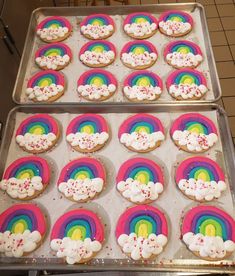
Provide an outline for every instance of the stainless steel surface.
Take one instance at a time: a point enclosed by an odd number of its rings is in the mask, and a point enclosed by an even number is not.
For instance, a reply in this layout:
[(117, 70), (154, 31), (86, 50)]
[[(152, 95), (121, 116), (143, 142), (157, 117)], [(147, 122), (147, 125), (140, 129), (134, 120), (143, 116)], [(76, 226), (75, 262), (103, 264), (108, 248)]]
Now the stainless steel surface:
[[(111, 115), (116, 113), (122, 115), (126, 113), (131, 115), (131, 113), (144, 112), (159, 114), (166, 112), (170, 114), (176, 113), (180, 116), (180, 113), (197, 111), (204, 112), (215, 112), (217, 117), (218, 127), (220, 135), (223, 156), (219, 157), (224, 159), (227, 176), (234, 202), (235, 180), (235, 158), (233, 145), (228, 125), (227, 118), (222, 108), (215, 104), (205, 105), (194, 105), (190, 106), (185, 104), (171, 105), (167, 104), (159, 106), (153, 105), (144, 106), (142, 105), (123, 105), (122, 107), (115, 105), (91, 105), (87, 106), (63, 105), (56, 105), (50, 106), (46, 105), (24, 106), (19, 106), (13, 109), (9, 114), (2, 143), (0, 155), (0, 177), (2, 176), (8, 155), (9, 147), (14, 133), (16, 118), (16, 114), (20, 112), (25, 114), (40, 113), (58, 114), (69, 113), (77, 114), (89, 112), (94, 113), (107, 113)], [(158, 263), (152, 262), (135, 262), (124, 258), (108, 259), (104, 258), (94, 259), (94, 261), (88, 264), (76, 265), (71, 266), (66, 264), (62, 260), (54, 258), (47, 258), (37, 257), (37, 253), (30, 258), (11, 259), (2, 257), (0, 260), (0, 269), (10, 269), (21, 270), (25, 269), (34, 270), (38, 269), (63, 271), (67, 270), (86, 271), (114, 270), (119, 271), (165, 271), (184, 272), (225, 273), (234, 273), (235, 269), (234, 259), (227, 260), (220, 262), (208, 262), (195, 258), (189, 259), (193, 256), (188, 254), (186, 247), (183, 249), (187, 254), (187, 258), (183, 257), (176, 259), (169, 259), (162, 262), (160, 257), (158, 257)], [(164, 161), (164, 156), (159, 157)], [(9, 205), (13, 202), (9, 200)], [(64, 124), (63, 128), (67, 127)], [(167, 139), (170, 139), (169, 134)]]
[[(112, 15), (125, 15), (132, 12), (144, 11), (154, 13), (159, 13), (171, 9), (176, 9), (191, 12), (198, 10), (200, 16), (199, 20), (202, 27), (200, 31), (200, 37), (197, 37), (205, 47), (204, 57), (207, 59), (208, 67), (206, 66), (210, 80), (210, 85), (208, 93), (208, 97), (204, 100), (194, 101), (182, 101), (180, 102), (189, 104), (196, 103), (210, 103), (218, 100), (221, 96), (221, 90), (218, 77), (211, 45), (208, 30), (204, 9), (199, 3), (178, 3), (176, 4), (162, 4), (152, 5), (130, 6), (119, 6), (111, 7), (113, 6), (97, 7), (82, 7), (40, 8), (35, 10), (32, 14), (21, 62), (13, 94), (13, 100), (19, 104), (34, 104), (21, 98), (23, 92), (25, 88), (25, 83), (26, 73), (30, 66), (33, 66), (34, 63), (32, 50), (35, 45), (35, 30), (38, 18), (42, 16), (58, 15), (61, 16), (73, 16), (75, 17), (88, 15), (92, 13), (106, 13)], [(177, 104), (178, 102), (172, 99), (164, 88), (165, 99), (163, 95), (153, 104), (169, 104), (167, 103)], [(66, 103), (87, 105), (91, 104), (84, 101), (79, 103), (75, 96), (73, 99), (63, 100), (64, 96), (55, 103), (49, 105), (58, 104), (68, 104)], [(106, 103), (111, 104), (120, 104), (120, 99), (114, 96)], [(78, 59), (77, 51), (73, 53), (74, 59)], [(76, 82), (74, 82), (73, 93), (76, 91)], [(76, 69), (76, 73), (79, 78), (79, 69)], [(127, 101), (122, 97), (121, 90), (120, 93), (122, 100)], [(74, 32), (80, 32), (77, 27)], [(153, 66), (152, 70), (157, 70), (157, 65), (155, 69)], [(66, 93), (72, 93), (71, 89)], [(212, 95), (209, 97), (209, 92)]]

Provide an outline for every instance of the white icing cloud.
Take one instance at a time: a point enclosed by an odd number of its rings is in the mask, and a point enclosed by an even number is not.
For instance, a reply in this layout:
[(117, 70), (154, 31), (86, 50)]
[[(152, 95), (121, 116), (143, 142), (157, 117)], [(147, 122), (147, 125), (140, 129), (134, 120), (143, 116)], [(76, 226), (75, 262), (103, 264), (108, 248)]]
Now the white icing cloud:
[(54, 28), (50, 27), (48, 28), (38, 29), (37, 32), (38, 35), (43, 39), (49, 40), (47, 41), (53, 40), (64, 37), (68, 32), (70, 30), (66, 27), (62, 27)]
[(167, 35), (182, 34), (183, 34), (190, 30), (191, 28), (191, 24), (187, 22), (181, 22), (168, 20), (166, 21), (160, 21), (159, 23), (159, 27), (162, 28)]
[(180, 68), (183, 67), (196, 67), (202, 60), (203, 59), (201, 55), (195, 55), (192, 53), (186, 53), (174, 52), (166, 55), (166, 60), (171, 63), (171, 64)]
[(151, 53), (150, 53), (146, 51), (142, 54), (136, 54), (132, 52), (128, 53), (123, 53), (121, 56), (122, 61), (127, 64), (131, 65), (133, 67), (139, 66), (148, 65), (155, 61), (157, 58), (157, 54), (153, 52)]
[(98, 39), (100, 38), (107, 37), (114, 29), (112, 25), (97, 25), (89, 24), (87, 25), (83, 25), (81, 28), (81, 32), (86, 35), (88, 35), (94, 39)]
[(201, 97), (208, 91), (207, 87), (204, 85), (199, 85), (199, 86), (195, 84), (182, 84), (176, 85), (178, 84), (172, 84), (169, 88), (169, 93), (175, 97), (181, 97), (184, 99), (190, 99), (194, 97), (200, 98)]
[(55, 96), (60, 93), (64, 90), (64, 87), (61, 85), (51, 84), (51, 85), (43, 87), (36, 86), (32, 88), (27, 88), (26, 90), (26, 94), (29, 98), (30, 99), (35, 99), (38, 101), (45, 101), (49, 99), (51, 97)]
[(96, 51), (85, 51), (84, 53), (80, 55), (80, 59), (82, 62), (94, 65), (101, 64), (107, 64), (111, 62), (115, 57), (115, 53), (112, 51), (94, 52)]
[(162, 91), (160, 87), (156, 86), (157, 87), (149, 86), (139, 86), (136, 85), (132, 86), (125, 86), (124, 88), (124, 92), (127, 97), (131, 99), (144, 100), (154, 100), (157, 96), (161, 94)]
[(157, 26), (155, 23), (151, 23), (151, 25), (147, 20), (146, 22), (136, 23), (129, 24), (125, 24), (124, 29), (128, 34), (132, 34), (136, 37), (140, 37), (151, 34), (152, 32), (156, 30)]
[(78, 94), (79, 92), (82, 96), (87, 97), (91, 100), (93, 100), (100, 99), (102, 96), (107, 97), (111, 94), (115, 92), (116, 88), (116, 86), (112, 84), (106, 85), (104, 84), (100, 86), (95, 85), (91, 84), (93, 85), (82, 85), (78, 86)]
[(70, 58), (67, 54), (63, 56), (58, 55), (54, 56), (45, 56), (37, 57), (35, 61), (41, 67), (46, 67), (48, 69), (56, 70), (58, 67), (63, 66), (69, 62), (70, 60)]

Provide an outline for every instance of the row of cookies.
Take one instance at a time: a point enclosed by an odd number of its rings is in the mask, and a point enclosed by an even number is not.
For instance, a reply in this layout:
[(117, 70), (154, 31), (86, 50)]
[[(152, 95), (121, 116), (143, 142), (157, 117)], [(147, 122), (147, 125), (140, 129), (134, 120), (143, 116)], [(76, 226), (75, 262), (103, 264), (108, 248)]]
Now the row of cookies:
[[(182, 241), (186, 244), (187, 248), (200, 258), (211, 261), (223, 260), (231, 255), (235, 250), (235, 221), (228, 213), (216, 207), (207, 205), (202, 205), (191, 208), (182, 218), (181, 229)], [(154, 259), (161, 253), (170, 241), (170, 228), (166, 213), (155, 207), (144, 205), (140, 205), (129, 208), (123, 212), (116, 223), (115, 235), (118, 244), (123, 253), (135, 261), (142, 260)], [(65, 213), (56, 220), (51, 231), (50, 238), (50, 247), (58, 258), (65, 259), (68, 264), (82, 263), (87, 262), (93, 258), (102, 248), (107, 238), (104, 229), (104, 224), (98, 215), (87, 209), (75, 209)], [(15, 204), (0, 214), (0, 252), (9, 257), (14, 257), (18, 258), (26, 255), (37, 249), (42, 243), (47, 233), (47, 222), (44, 214), (40, 208), (33, 204)]]
[[(182, 150), (193, 153), (199, 153), (204, 152), (211, 148), (218, 140), (218, 135), (216, 126), (209, 118), (199, 113), (187, 113), (178, 117), (172, 124), (170, 131), (171, 137), (176, 145)], [(130, 116), (119, 126), (118, 136), (120, 143), (132, 151), (141, 153), (152, 151), (161, 145), (165, 138), (165, 130), (160, 120), (155, 116), (143, 113)], [(66, 130), (66, 140), (74, 150), (84, 153), (94, 152), (102, 148), (109, 141), (111, 134), (110, 129), (107, 122), (104, 117), (98, 114), (90, 113), (79, 115), (71, 120)], [(56, 119), (47, 114), (37, 114), (29, 117), (22, 121), (17, 130), (15, 138), (18, 145), (24, 150), (31, 153), (40, 153), (45, 152), (52, 148), (58, 140), (61, 132), (59, 125)]]

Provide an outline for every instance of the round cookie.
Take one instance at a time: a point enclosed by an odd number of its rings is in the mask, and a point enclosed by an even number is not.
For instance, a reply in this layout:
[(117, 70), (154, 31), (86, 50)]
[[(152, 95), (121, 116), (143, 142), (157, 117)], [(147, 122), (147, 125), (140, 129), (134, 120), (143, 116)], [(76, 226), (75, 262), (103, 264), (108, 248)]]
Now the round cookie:
[(72, 27), (70, 23), (66, 18), (58, 16), (52, 16), (46, 18), (38, 24), (37, 28), (36, 29), (37, 34), (40, 38), (42, 40), (47, 43), (63, 41), (64, 40), (70, 35), (72, 31)]
[(56, 120), (51, 116), (47, 114), (38, 114), (29, 117), (22, 121), (18, 128), (16, 132), (16, 136), (15, 136), (17, 144), (25, 151), (32, 153), (42, 153), (47, 151), (51, 149), (56, 143), (60, 137), (60, 133), (58, 124)]
[(50, 43), (52, 44), (45, 45), (38, 49), (36, 53), (35, 54), (35, 62), (41, 69), (46, 70), (60, 70), (64, 68), (70, 63), (72, 58), (72, 54), (71, 50), (66, 44), (62, 43)]
[(151, 151), (155, 149), (160, 146), (162, 142), (165, 138), (163, 125), (159, 119), (149, 114), (140, 113), (130, 117), (125, 120), (121, 125), (118, 133), (118, 137), (121, 143), (130, 150), (136, 152), (142, 153)]
[(121, 60), (125, 66), (126, 66), (131, 69), (142, 70), (150, 67), (156, 62), (158, 55), (157, 51), (155, 47), (151, 42), (144, 40), (141, 41), (137, 40), (133, 40), (135, 41), (130, 41), (126, 43), (122, 49), (120, 54)]
[(115, 47), (111, 42), (103, 40), (95, 40), (97, 41), (92, 41), (88, 42), (84, 45), (82, 47), (79, 53), (79, 58), (83, 64), (87, 65), (87, 66), (96, 68), (99, 67), (103, 67), (107, 66), (112, 63), (115, 59), (116, 55), (116, 51)]
[(171, 96), (177, 100), (198, 100), (200, 99), (207, 93), (208, 89), (206, 79), (204, 75), (200, 72), (196, 70), (190, 69), (181, 69), (179, 70), (173, 71), (168, 77), (166, 82), (166, 86), (168, 91)]
[(157, 100), (160, 96), (162, 92), (163, 88), (163, 84), (161, 79), (159, 76), (152, 72), (145, 70), (139, 70), (135, 72), (134, 72), (127, 76), (125, 80), (124, 81), (123, 88), (123, 92), (127, 99), (134, 102), (151, 102)]
[(53, 102), (60, 98), (64, 93), (65, 87), (65, 82), (64, 75), (61, 73), (56, 71), (50, 70), (44, 70), (46, 71), (41, 71), (37, 73), (30, 78), (27, 85), (26, 94), (29, 99), (35, 102)]
[(29, 200), (35, 198), (44, 191), (49, 183), (50, 179), (50, 169), (48, 164), (46, 160), (42, 158), (34, 156), (26, 156), (28, 157), (23, 157), (16, 160), (8, 166), (3, 175), (3, 177), (0, 183), (0, 189), (4, 191), (11, 197), (15, 199), (25, 200)]
[(170, 134), (175, 144), (181, 149), (187, 152), (194, 153), (201, 153), (206, 151), (209, 149), (217, 142), (218, 138), (217, 130), (214, 124), (210, 119), (205, 116), (198, 113), (187, 113), (178, 117), (173, 123), (171, 127)]
[(136, 261), (141, 260), (153, 259), (163, 251), (168, 241), (168, 226), (166, 218), (163, 212), (154, 207), (146, 205), (139, 205), (127, 209), (119, 218), (117, 224), (115, 233), (118, 244), (123, 252), (129, 257)]
[(203, 55), (201, 50), (199, 46), (196, 44), (190, 41), (186, 40), (176, 40), (178, 41), (173, 41), (167, 44), (164, 50), (164, 57), (166, 62), (173, 67), (177, 69), (189, 68), (193, 69), (197, 67), (203, 60)]
[(66, 131), (66, 138), (67, 142), (71, 145), (71, 147), (77, 151), (84, 153), (93, 152), (98, 150), (104, 147), (107, 142), (109, 138), (109, 134), (108, 125), (106, 121), (102, 116), (97, 114), (88, 113), (86, 114), (80, 115), (74, 118), (69, 124)]
[(209, 158), (202, 156), (196, 156), (185, 159), (177, 168), (175, 175), (176, 184), (183, 194), (185, 194), (189, 198), (201, 202), (207, 201), (211, 201), (216, 198), (217, 199), (221, 196), (222, 192), (226, 190), (225, 176), (224, 173), (217, 163)]
[(202, 205), (200, 206), (194, 207), (187, 212), (183, 219), (181, 231), (182, 235), (182, 241), (186, 244), (187, 248), (197, 256), (208, 261), (216, 261), (225, 259), (231, 255), (235, 250), (235, 222), (233, 218), (228, 214), (224, 211), (220, 209), (213, 206)]
[(58, 190), (62, 193), (70, 200), (77, 202), (86, 202), (93, 199), (95, 197), (100, 194), (105, 186), (106, 179), (106, 175), (105, 170), (102, 164), (96, 159), (88, 157), (76, 159), (67, 164), (62, 170), (59, 177), (57, 184)]
[(163, 173), (161, 169), (158, 164), (151, 160), (144, 158), (133, 158), (124, 162), (119, 169), (116, 180), (117, 189), (123, 197), (127, 199), (135, 204), (147, 204), (152, 202), (156, 200), (163, 191), (164, 187), (164, 180)]
[(104, 241), (104, 227), (101, 221), (97, 215), (91, 211), (86, 209), (76, 209), (66, 213), (60, 217), (55, 223), (52, 229), (50, 240), (51, 240), (50, 245), (51, 249), (56, 252), (57, 258), (64, 258), (68, 264), (84, 263), (92, 259), (102, 248), (102, 244)]
[(115, 92), (117, 89), (117, 81), (113, 74), (105, 70), (101, 69), (93, 69), (83, 73), (80, 77), (77, 83), (77, 90), (79, 95), (85, 99), (89, 101), (103, 101), (108, 99), (113, 96)]
[(125, 19), (123, 24), (123, 28), (126, 34), (131, 37), (135, 39), (144, 39), (148, 38), (152, 36), (156, 33), (158, 26), (158, 22), (156, 18), (152, 15), (150, 13), (144, 12), (138, 12), (136, 13), (132, 13), (128, 15)]
[(159, 19), (159, 30), (164, 34), (168, 36), (175, 37), (179, 37), (183, 36), (187, 34), (192, 30), (193, 24), (193, 20), (191, 16), (187, 13), (182, 11), (176, 10), (173, 10), (162, 13)]
[(40, 246), (45, 235), (46, 231), (46, 223), (45, 218), (40, 208), (32, 204), (15, 204), (0, 214), (0, 252), (8, 257), (12, 257), (19, 258), (25, 256), (34, 251)]
[(93, 14), (84, 18), (80, 24), (81, 30), (81, 32), (86, 38), (95, 40), (100, 39), (105, 39), (109, 37), (114, 33), (115, 29), (114, 21), (113, 20), (109, 15), (105, 14)]

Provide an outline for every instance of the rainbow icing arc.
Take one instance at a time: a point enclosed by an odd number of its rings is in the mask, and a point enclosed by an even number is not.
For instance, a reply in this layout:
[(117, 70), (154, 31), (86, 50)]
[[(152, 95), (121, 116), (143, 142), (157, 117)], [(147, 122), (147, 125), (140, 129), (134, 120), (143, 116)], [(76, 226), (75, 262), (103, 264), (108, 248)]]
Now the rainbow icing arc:
[(202, 57), (202, 52), (199, 46), (196, 44), (190, 41), (186, 40), (176, 40), (178, 41), (173, 41), (168, 44), (167, 45), (164, 50), (164, 56), (166, 57), (167, 54), (177, 52), (182, 54), (186, 54), (190, 53), (194, 55), (201, 55)]
[(71, 32), (72, 28), (72, 27), (70, 23), (66, 18), (58, 16), (50, 16), (52, 17), (48, 17), (41, 21), (37, 26), (37, 30), (40, 29), (49, 28), (53, 28), (55, 29), (61, 27), (67, 27)]
[(190, 25), (193, 25), (193, 20), (191, 16), (187, 13), (182, 11), (176, 10), (172, 10), (162, 13), (160, 17), (159, 18), (159, 22), (163, 21), (164, 22), (169, 21), (173, 21), (186, 23), (190, 23)]
[(125, 44), (121, 51), (121, 55), (123, 55), (125, 53), (132, 53), (136, 55), (144, 54), (144, 52), (153, 53), (155, 53), (157, 56), (157, 51), (154, 45), (150, 42), (145, 40), (146, 41), (133, 40), (135, 41), (130, 41)]
[(83, 54), (87, 51), (99, 53), (102, 53), (112, 51), (116, 56), (116, 51), (115, 47), (111, 42), (103, 40), (98, 40), (94, 41), (90, 41), (83, 45), (80, 51), (79, 56), (81, 56)]
[(135, 72), (134, 72), (127, 76), (127, 77), (124, 81), (124, 86), (131, 86), (129, 87), (137, 86), (141, 86), (145, 87), (150, 86), (163, 88), (163, 84), (161, 78), (156, 74), (152, 72), (145, 70), (139, 70)]
[(114, 22), (112, 18), (109, 15), (105, 14), (93, 14), (84, 18), (80, 24), (81, 28), (83, 26), (89, 25), (87, 24), (92, 25), (105, 26), (110, 25), (114, 26)]
[(37, 73), (28, 81), (27, 88), (33, 88), (36, 86), (41, 87), (41, 88), (49, 86), (53, 84), (58, 85), (64, 86), (65, 84), (64, 75), (58, 72), (51, 70), (44, 70), (46, 71), (41, 71)]
[(137, 23), (135, 24), (140, 24), (145, 22), (149, 22), (150, 24), (155, 23), (157, 26), (158, 22), (157, 19), (152, 15), (150, 13), (142, 12), (138, 12), (136, 13), (132, 13), (128, 15), (127, 16), (124, 21), (124, 25), (128, 24)]
[(39, 48), (35, 54), (35, 58), (42, 57), (42, 56), (49, 57), (59, 56), (64, 57), (62, 56), (67, 55), (71, 58), (72, 58), (72, 54), (71, 50), (66, 44), (62, 43), (50, 43), (52, 44), (41, 46), (43, 47)]

